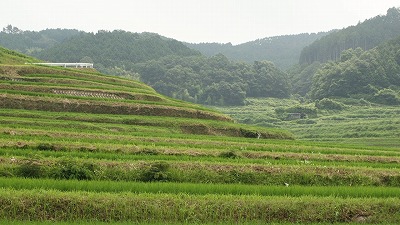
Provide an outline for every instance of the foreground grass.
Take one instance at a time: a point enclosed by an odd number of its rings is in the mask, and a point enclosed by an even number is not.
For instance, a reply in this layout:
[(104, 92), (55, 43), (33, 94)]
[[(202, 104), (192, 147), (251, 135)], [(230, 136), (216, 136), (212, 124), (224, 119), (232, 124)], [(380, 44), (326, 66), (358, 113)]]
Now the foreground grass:
[(387, 222), (400, 222), (400, 215), (387, 213), (400, 211), (400, 202), (398, 198), (387, 198), (383, 199), (373, 198), (359, 198), (317, 197), (304, 196), (300, 197), (284, 197), (275, 196), (271, 197), (249, 196), (216, 195), (158, 194), (136, 194), (126, 193), (116, 194), (112, 193), (66, 192), (39, 190), (24, 190), (0, 189), (0, 203), (3, 207), (0, 210), (1, 217), (10, 220), (25, 220), (44, 221), (48, 220), (61, 221), (99, 221), (108, 222), (127, 221), (179, 223), (231, 223), (254, 222), (258, 223), (279, 222), (290, 222), (294, 223), (309, 222), (351, 222), (362, 220), (374, 223)]

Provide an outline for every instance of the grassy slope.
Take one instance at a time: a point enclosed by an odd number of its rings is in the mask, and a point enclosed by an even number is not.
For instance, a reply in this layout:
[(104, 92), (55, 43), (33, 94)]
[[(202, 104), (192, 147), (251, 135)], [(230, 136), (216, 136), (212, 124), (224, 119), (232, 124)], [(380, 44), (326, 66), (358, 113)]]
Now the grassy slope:
[[(242, 137), (289, 138), (289, 134), (279, 131), (235, 124), (227, 117), (212, 110), (161, 96), (148, 87), (138, 82), (100, 75), (94, 72), (21, 65), (0, 65), (0, 94), (2, 107), (0, 111), (0, 206), (0, 222), (22, 224), (57, 222), (76, 223), (123, 222), (150, 223), (243, 224), (331, 222), (347, 222), (400, 223), (400, 217), (392, 213), (400, 210), (398, 195), (400, 183), (400, 151), (392, 146), (382, 147), (288, 140), (247, 138)], [(169, 113), (155, 116), (137, 113), (144, 109), (153, 113), (165, 108)], [(265, 109), (260, 109), (260, 114), (265, 113)]]
[(0, 64), (19, 64), (30, 63), (39, 62), (40, 60), (18, 53), (14, 51), (9, 50), (0, 46)]

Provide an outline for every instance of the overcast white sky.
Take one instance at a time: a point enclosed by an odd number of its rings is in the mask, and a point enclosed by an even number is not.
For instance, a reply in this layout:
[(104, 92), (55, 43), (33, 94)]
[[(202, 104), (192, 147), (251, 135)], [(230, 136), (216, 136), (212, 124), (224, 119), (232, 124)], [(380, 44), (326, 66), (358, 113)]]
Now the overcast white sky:
[(387, 9), (391, 7), (400, 7), (400, 0), (140, 0), (61, 0), (0, 0), (0, 24), (1, 28), (10, 24), (24, 30), (33, 30), (37, 31), (49, 28), (72, 28), (92, 32), (120, 29), (133, 32), (153, 32), (175, 39), (194, 43), (205, 42), (214, 42), (238, 44), (262, 38), (280, 35), (317, 32), (343, 28), (378, 15), (386, 14)]

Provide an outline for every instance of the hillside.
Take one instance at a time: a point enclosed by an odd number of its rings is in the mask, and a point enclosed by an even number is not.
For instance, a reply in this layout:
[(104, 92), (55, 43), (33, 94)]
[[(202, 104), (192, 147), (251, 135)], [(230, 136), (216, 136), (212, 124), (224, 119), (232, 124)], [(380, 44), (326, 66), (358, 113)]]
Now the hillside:
[(44, 60), (55, 61), (79, 62), (88, 61), (95, 62), (98, 70), (106, 72), (113, 72), (113, 69), (119, 68), (128, 72), (132, 71), (135, 63), (144, 62), (151, 60), (155, 60), (163, 57), (172, 55), (177, 56), (190, 56), (199, 55), (200, 53), (185, 46), (181, 42), (152, 33), (133, 33), (119, 30), (113, 31), (99, 31), (95, 34), (91, 33), (82, 33), (71, 38), (59, 44), (45, 50), (33, 54), (34, 56)]
[(397, 78), (398, 69), (396, 65), (398, 47), (393, 43), (400, 35), (400, 9), (392, 8), (387, 11), (387, 15), (383, 16), (377, 16), (358, 24), (327, 35), (304, 49), (300, 58), (300, 64), (293, 67), (288, 71), (292, 88), (292, 93), (311, 98), (319, 98), (336, 96), (343, 97), (349, 97), (359, 94), (368, 94), (362, 97), (372, 101), (374, 96), (379, 90), (393, 86), (398, 86)]
[(35, 55), (44, 60), (67, 62), (85, 61), (94, 62), (97, 69), (109, 74), (126, 76), (140, 80), (153, 87), (157, 91), (167, 96), (196, 103), (212, 105), (242, 105), (245, 97), (259, 97), (263, 96), (274, 97), (289, 97), (289, 87), (286, 75), (270, 63), (260, 62), (250, 65), (232, 62), (222, 55), (207, 58), (202, 56), (199, 52), (192, 50), (175, 40), (162, 37), (156, 34), (146, 33), (139, 34), (121, 31), (106, 32), (102, 31), (95, 34), (83, 34), (74, 37), (56, 46), (40, 52)]
[(243, 105), (246, 97), (273, 97), (284, 98), (290, 96), (290, 86), (288, 82), (287, 74), (278, 69), (271, 63), (266, 61), (258, 62), (252, 64), (239, 63), (231, 61), (221, 54), (208, 58), (203, 56), (183, 57), (164, 57), (158, 60), (153, 60), (143, 63), (136, 64), (137, 71), (141, 76), (141, 80), (163, 94), (184, 100), (209, 105)]
[(6, 26), (0, 34), (0, 46), (3, 46), (9, 49), (12, 49), (21, 53), (26, 54), (31, 54), (42, 51), (49, 48), (59, 44), (68, 39), (84, 32), (73, 29), (48, 29), (40, 31), (25, 31), (21, 30), (17, 27), (10, 25)]
[(9, 65), (14, 64), (18, 64), (31, 63), (40, 62), (40, 60), (34, 58), (8, 49), (4, 48), (0, 46), (0, 64), (7, 64)]
[(374, 17), (356, 25), (345, 28), (332, 33), (314, 42), (302, 50), (299, 60), (300, 64), (311, 64), (316, 61), (322, 62), (339, 60), (342, 51), (352, 48), (352, 49), (361, 48), (365, 50), (371, 49), (386, 41), (400, 36), (400, 8), (389, 8), (387, 14)]
[(68, 69), (20, 64), (25, 60), (22, 55), (6, 50), (7, 54), (1, 54), (1, 60), (10, 64), (0, 64), (0, 206), (0, 224), (11, 224), (208, 224), (325, 223), (367, 222), (372, 223), (400, 223), (400, 215), (391, 213), (399, 211), (400, 181), (400, 155), (396, 147), (382, 146), (349, 145), (288, 140), (292, 138), (291, 134), (279, 130), (248, 126), (235, 123), (228, 117), (215, 111), (193, 104), (168, 98), (159, 94), (143, 83), (111, 76), (106, 76), (90, 70)]
[(400, 99), (399, 94), (400, 86), (400, 36), (397, 38), (382, 44), (377, 47), (364, 52), (361, 48), (352, 49), (342, 52), (340, 61), (332, 62), (322, 65), (320, 69), (315, 74), (310, 94), (313, 99), (320, 99), (330, 97), (348, 97), (363, 98), (369, 101), (382, 104), (395, 105), (400, 105)]
[(330, 33), (331, 32), (321, 32), (319, 33), (275, 36), (256, 40), (237, 45), (233, 45), (230, 43), (226, 44), (212, 43), (204, 43), (196, 44), (184, 43), (189, 47), (199, 51), (206, 56), (213, 56), (220, 53), (232, 60), (252, 63), (255, 61), (265, 61), (265, 60), (273, 62), (277, 67), (283, 70), (287, 69), (297, 63), (302, 49), (317, 40)]

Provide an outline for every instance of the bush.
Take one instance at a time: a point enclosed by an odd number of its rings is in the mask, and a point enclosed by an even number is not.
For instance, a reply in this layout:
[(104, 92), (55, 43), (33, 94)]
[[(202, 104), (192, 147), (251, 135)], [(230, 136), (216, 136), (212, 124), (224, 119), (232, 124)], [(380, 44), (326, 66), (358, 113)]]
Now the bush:
[(219, 157), (226, 158), (230, 158), (234, 159), (237, 158), (241, 158), (233, 151), (226, 151), (228, 152), (223, 152), (219, 154)]
[(260, 138), (261, 136), (261, 134), (255, 131), (248, 130), (246, 129), (240, 128), (240, 135), (246, 138)]
[(89, 180), (93, 179), (95, 174), (95, 170), (98, 169), (96, 165), (92, 163), (82, 163), (72, 159), (65, 159), (57, 163), (56, 169), (54, 170), (53, 177), (57, 179), (70, 179), (85, 180)]
[(374, 95), (373, 100), (378, 103), (386, 105), (399, 105), (400, 103), (400, 98), (399, 96), (394, 90), (390, 89), (383, 89), (379, 91), (378, 92), (378, 93)]
[(339, 102), (332, 100), (328, 98), (324, 98), (324, 99), (318, 101), (318, 99), (315, 103), (316, 108), (320, 109), (329, 110), (343, 110), (345, 107), (345, 105)]
[(38, 178), (42, 176), (43, 175), (43, 171), (42, 166), (39, 161), (40, 160), (34, 159), (29, 159), (21, 165), (18, 170), (18, 175), (27, 178)]
[(149, 168), (148, 168), (142, 173), (140, 177), (140, 181), (148, 182), (161, 181), (166, 181), (170, 180), (170, 175), (168, 171), (169, 167), (169, 164), (165, 162), (158, 162), (151, 164)]
[(41, 143), (37, 145), (37, 149), (39, 150), (46, 151), (52, 151), (56, 150), (56, 147), (54, 145), (47, 143)]

